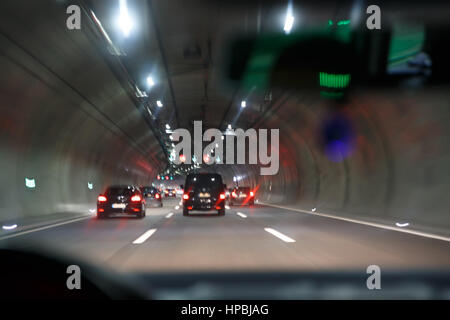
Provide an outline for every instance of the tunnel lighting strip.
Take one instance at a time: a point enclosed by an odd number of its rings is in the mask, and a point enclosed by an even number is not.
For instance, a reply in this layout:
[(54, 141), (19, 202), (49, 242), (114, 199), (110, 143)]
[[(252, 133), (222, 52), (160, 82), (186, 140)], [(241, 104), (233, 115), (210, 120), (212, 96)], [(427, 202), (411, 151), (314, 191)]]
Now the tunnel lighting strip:
[(404, 227), (409, 226), (409, 223), (398, 223), (397, 221), (396, 226), (400, 227)]
[(133, 244), (141, 244), (145, 242), (149, 237), (155, 233), (157, 229), (151, 229), (147, 231), (134, 241), (133, 240)]
[(247, 218), (247, 215), (244, 214), (240, 212), (235, 213), (242, 218)]
[(418, 236), (450, 242), (450, 237), (447, 237), (434, 234), (428, 233), (407, 229), (400, 228), (386, 225), (358, 220), (336, 216), (315, 211), (314, 215), (311, 211), (287, 207), (260, 202), (260, 204), (267, 206), (272, 207), (280, 208), (285, 210), (297, 212), (319, 216), (350, 222), (369, 226), (388, 230), (401, 232), (411, 234)]
[(295, 240), (279, 232), (278, 231), (271, 228), (264, 228), (265, 231), (271, 234), (285, 242), (290, 243), (296, 242)]
[(166, 217), (167, 218), (169, 218), (173, 216), (173, 213), (171, 212), (167, 214)]
[(12, 230), (16, 228), (17, 228), (17, 224), (12, 224), (14, 225), (4, 225), (1, 227), (5, 230)]

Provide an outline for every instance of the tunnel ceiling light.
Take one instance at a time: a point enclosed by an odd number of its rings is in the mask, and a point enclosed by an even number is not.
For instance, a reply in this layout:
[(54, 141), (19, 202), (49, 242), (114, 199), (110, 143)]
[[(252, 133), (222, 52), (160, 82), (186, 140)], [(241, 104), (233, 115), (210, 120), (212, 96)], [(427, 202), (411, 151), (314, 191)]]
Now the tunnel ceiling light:
[(292, 29), (294, 22), (295, 19), (292, 13), (292, 5), (290, 4), (289, 3), (286, 15), (283, 29), (286, 34), (289, 34)]
[(241, 108), (245, 108), (246, 106), (246, 101), (244, 100), (242, 101), (241, 102)]
[(129, 36), (131, 31), (133, 27), (133, 24), (131, 19), (128, 13), (127, 2), (126, 0), (119, 0), (119, 5), (120, 11), (118, 20), (118, 24), (124, 36), (127, 37)]
[(155, 85), (155, 83), (152, 77), (153, 76), (148, 76), (146, 80), (149, 87), (151, 87)]
[(161, 101), (159, 100), (156, 101), (157, 106), (161, 108), (162, 106), (163, 108), (163, 105)]
[(88, 189), (92, 190), (93, 188), (93, 183), (89, 182), (87, 183)]

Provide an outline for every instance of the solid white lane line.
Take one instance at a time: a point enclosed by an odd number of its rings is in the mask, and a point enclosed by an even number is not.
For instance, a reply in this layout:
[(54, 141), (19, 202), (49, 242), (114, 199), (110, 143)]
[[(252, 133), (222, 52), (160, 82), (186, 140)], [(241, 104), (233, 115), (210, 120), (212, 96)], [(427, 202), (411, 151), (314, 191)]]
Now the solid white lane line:
[(242, 218), (247, 218), (247, 215), (244, 214), (240, 212), (235, 213)]
[(133, 244), (141, 244), (145, 242), (157, 229), (151, 229), (147, 231), (134, 241), (133, 240)]
[(225, 209), (230, 210), (230, 207), (227, 205), (225, 205)]
[(375, 227), (388, 230), (401, 232), (434, 239), (450, 242), (450, 237), (447, 237), (413, 230), (396, 227), (375, 223), (369, 222), (353, 219), (341, 217), (323, 213), (317, 211), (313, 213), (310, 211), (294, 208), (287, 207), (260, 202), (262, 204), (267, 206), (279, 208), (291, 211), (295, 211), (316, 216), (320, 216), (344, 221), (349, 222)]
[(167, 214), (166, 217), (167, 218), (169, 218), (173, 216), (173, 213), (171, 212)]
[(271, 234), (285, 242), (292, 243), (297, 241), (279, 232), (278, 231), (271, 228), (264, 228), (265, 231)]
[(79, 221), (87, 219), (92, 219), (92, 216), (89, 215), (89, 216), (73, 219), (66, 221), (49, 225), (28, 230), (20, 232), (15, 233), (10, 235), (2, 236), (0, 236), (0, 240), (2, 240), (19, 236), (39, 231), (59, 226)]

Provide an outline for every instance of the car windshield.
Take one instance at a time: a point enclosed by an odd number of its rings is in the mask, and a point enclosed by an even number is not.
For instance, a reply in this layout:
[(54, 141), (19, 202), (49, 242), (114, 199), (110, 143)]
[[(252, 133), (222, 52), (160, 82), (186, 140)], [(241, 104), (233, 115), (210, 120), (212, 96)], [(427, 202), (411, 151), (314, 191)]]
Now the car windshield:
[[(0, 267), (6, 259), (1, 256), (1, 248), (16, 248), (67, 257), (69, 267), (77, 259), (102, 270), (116, 271), (129, 286), (148, 283), (171, 287), (154, 294), (154, 298), (238, 298), (251, 300), (262, 293), (288, 299), (320, 297), (404, 297), (450, 297), (450, 1), (350, 0), (79, 0), (0, 0)], [(367, 276), (379, 272), (413, 278), (414, 272), (429, 276), (449, 287), (433, 290), (421, 283), (395, 281), (375, 293), (366, 284)], [(349, 274), (360, 277), (357, 287), (365, 294), (353, 293)], [(342, 279), (337, 283), (316, 284), (316, 279)], [(172, 292), (172, 285), (187, 286), (183, 292)], [(221, 278), (226, 287), (216, 284), (215, 277)], [(153, 297), (152, 286), (142, 291)], [(59, 286), (50, 283), (41, 290)]]

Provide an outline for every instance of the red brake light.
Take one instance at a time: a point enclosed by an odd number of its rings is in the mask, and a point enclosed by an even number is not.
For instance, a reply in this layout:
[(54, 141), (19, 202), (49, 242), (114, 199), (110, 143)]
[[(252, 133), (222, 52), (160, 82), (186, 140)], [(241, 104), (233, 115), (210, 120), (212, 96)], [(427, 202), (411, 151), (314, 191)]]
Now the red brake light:
[(254, 192), (252, 191), (250, 191), (250, 196), (253, 197), (254, 196)]
[(159, 193), (158, 195), (157, 193), (155, 196), (156, 199), (159, 199), (160, 197)]
[(189, 195), (187, 194), (183, 194), (183, 198), (184, 200), (188, 200), (189, 199)]
[(106, 202), (107, 201), (107, 197), (103, 195), (99, 195), (98, 198), (98, 202)]
[(219, 197), (220, 197), (220, 199), (224, 200), (226, 197), (224, 193), (221, 193)]
[(138, 202), (142, 200), (140, 196), (141, 195), (134, 195), (131, 197), (131, 201), (134, 202)]

